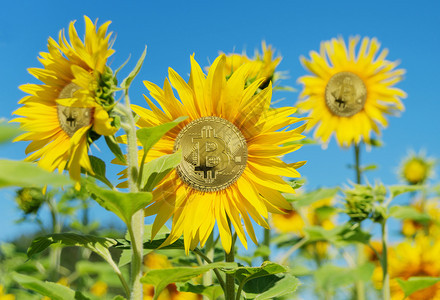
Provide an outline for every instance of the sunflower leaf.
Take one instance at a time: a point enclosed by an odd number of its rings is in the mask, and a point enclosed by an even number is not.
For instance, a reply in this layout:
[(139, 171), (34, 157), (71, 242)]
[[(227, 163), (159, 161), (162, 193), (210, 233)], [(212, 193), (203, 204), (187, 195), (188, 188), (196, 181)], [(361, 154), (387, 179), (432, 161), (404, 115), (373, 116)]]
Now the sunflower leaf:
[(394, 206), (390, 208), (390, 216), (399, 219), (408, 219), (420, 222), (429, 222), (432, 218), (427, 214), (419, 211), (413, 207), (407, 206)]
[(114, 213), (123, 221), (127, 224), (127, 226), (131, 225), (131, 218), (133, 214), (146, 206), (151, 202), (152, 198), (152, 194), (148, 192), (124, 193), (113, 190), (106, 189), (99, 187), (93, 183), (87, 180), (86, 188), (92, 196), (101, 206), (110, 211)]
[(62, 246), (78, 246), (82, 247), (87, 248), (99, 255), (107, 261), (112, 260), (110, 253), (108, 248), (117, 244), (116, 240), (108, 238), (98, 237), (90, 235), (82, 235), (74, 233), (58, 233), (54, 234), (51, 234), (37, 238), (32, 241), (31, 245), (28, 249), (27, 254), (29, 258), (41, 252), (53, 244), (59, 244)]
[(160, 269), (152, 270), (146, 273), (144, 277), (141, 278), (141, 282), (147, 284), (152, 284), (155, 288), (155, 292), (153, 300), (158, 299), (159, 295), (168, 284), (176, 282), (185, 282), (204, 273), (208, 271), (216, 268), (220, 270), (237, 268), (237, 263), (217, 262), (211, 264), (195, 267), (177, 267), (166, 269)]
[(341, 286), (345, 286), (351, 284), (355, 281), (361, 281), (365, 282), (371, 279), (375, 267), (373, 263), (369, 262), (360, 266), (352, 268), (346, 268), (340, 267), (333, 265), (327, 264), (315, 271), (314, 277), (317, 287), (323, 290), (331, 290), (337, 287)]
[(439, 282), (440, 282), (440, 277), (411, 277), (406, 280), (399, 279), (396, 279), (398, 283), (404, 292), (405, 294), (405, 298), (408, 297), (415, 292), (419, 290), (427, 288)]
[(121, 86), (122, 89), (124, 89), (126, 94), (128, 93), (128, 89), (130, 86), (134, 78), (136, 77), (140, 70), (143, 64), (147, 51), (147, 47), (146, 45), (142, 54), (135, 67), (126, 78), (122, 81)]
[(188, 117), (183, 116), (178, 118), (171, 122), (163, 124), (153, 127), (145, 127), (137, 130), (136, 134), (138, 139), (141, 143), (144, 149), (144, 155), (146, 155), (153, 145), (157, 143), (167, 132), (183, 121)]
[(90, 174), (89, 175), (99, 180), (111, 188), (113, 188), (113, 186), (111, 182), (106, 178), (106, 167), (105, 162), (98, 158), (94, 156), (89, 156), (90, 161), (94, 175)]
[(89, 300), (91, 299), (85, 296), (80, 292), (72, 290), (70, 288), (54, 282), (42, 281), (31, 276), (26, 275), (17, 273), (12, 274), (13, 279), (23, 287), (35, 291), (41, 295), (46, 296), (54, 300)]
[(141, 186), (143, 191), (152, 191), (155, 186), (172, 170), (180, 164), (181, 158), (181, 152), (180, 150), (175, 153), (167, 155), (162, 156), (144, 164), (144, 171), (142, 174), (141, 182)]
[(308, 206), (320, 200), (322, 200), (328, 198), (332, 198), (336, 195), (339, 190), (339, 188), (335, 187), (337, 188), (321, 188), (304, 194), (299, 196), (295, 196), (295, 195), (292, 197), (287, 199), (288, 201), (293, 202), (294, 206), (298, 208), (304, 206)]
[(189, 292), (197, 294), (206, 296), (207, 298), (211, 300), (215, 300), (224, 294), (224, 293), (220, 285), (212, 285), (208, 286), (200, 285), (194, 285), (188, 282), (177, 287), (180, 292)]
[(114, 136), (105, 136), (105, 140), (107, 145), (111, 151), (115, 156), (118, 159), (123, 163), (121, 164), (127, 164), (126, 159), (122, 151), (119, 146), (119, 145), (116, 141)]
[(276, 263), (271, 262), (266, 260), (260, 267), (240, 267), (233, 269), (227, 270), (226, 269), (224, 273), (233, 274), (236, 279), (241, 283), (244, 281), (248, 281), (255, 278), (262, 277), (275, 274), (286, 272), (286, 268)]
[(391, 197), (394, 198), (399, 195), (404, 194), (402, 193), (415, 192), (423, 189), (426, 187), (419, 185), (391, 185), (393, 186), (388, 186), (388, 188), (391, 193)]
[(285, 274), (283, 275), (270, 275), (265, 277), (261, 277), (251, 280), (244, 285), (243, 290), (245, 295), (245, 299), (253, 299), (257, 300), (272, 299), (293, 293), (297, 289), (300, 284), (299, 280), (291, 274)]
[(0, 188), (12, 186), (27, 187), (42, 187), (47, 185), (56, 186), (63, 186), (72, 184), (69, 178), (63, 175), (49, 172), (39, 167), (33, 163), (22, 161), (16, 161), (1, 159), (0, 162)]
[(9, 141), (20, 134), (22, 132), (19, 128), (18, 126), (7, 124), (5, 120), (0, 120), (0, 145)]

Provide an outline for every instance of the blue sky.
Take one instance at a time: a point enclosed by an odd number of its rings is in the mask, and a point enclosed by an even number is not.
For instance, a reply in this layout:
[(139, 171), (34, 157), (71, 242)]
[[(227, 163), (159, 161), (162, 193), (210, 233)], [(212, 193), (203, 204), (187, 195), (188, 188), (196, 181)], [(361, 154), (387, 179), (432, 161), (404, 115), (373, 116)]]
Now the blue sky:
[[(388, 60), (401, 60), (401, 67), (407, 70), (406, 79), (397, 86), (408, 93), (408, 98), (404, 100), (406, 111), (399, 117), (389, 117), (389, 127), (383, 131), (384, 147), (366, 152), (362, 149), (362, 164), (378, 163), (379, 169), (367, 175), (369, 182), (379, 179), (388, 184), (397, 183), (396, 168), (409, 149), (425, 149), (429, 156), (440, 157), (440, 123), (438, 115), (440, 108), (438, 88), (440, 80), (440, 1), (218, 1), (98, 1), (79, 1), (71, 2), (55, 1), (7, 1), (0, 12), (0, 100), (1, 106), (0, 117), (11, 119), (11, 114), (18, 106), (17, 101), (25, 95), (17, 87), (22, 84), (38, 82), (25, 70), (30, 67), (40, 67), (37, 57), (38, 53), (46, 50), (48, 36), (56, 37), (62, 28), (67, 28), (70, 21), (77, 19), (77, 32), (83, 33), (83, 15), (87, 15), (93, 20), (99, 17), (99, 24), (111, 19), (110, 30), (116, 34), (115, 53), (109, 61), (114, 70), (125, 61), (131, 53), (132, 59), (120, 75), (125, 76), (133, 66), (146, 44), (148, 48), (146, 61), (130, 92), (133, 104), (144, 105), (142, 94), (147, 92), (141, 80), (149, 80), (161, 86), (167, 74), (167, 68), (171, 67), (184, 77), (189, 73), (190, 55), (194, 53), (197, 60), (204, 67), (214, 60), (219, 51), (241, 53), (244, 49), (251, 56), (256, 48), (260, 48), (262, 39), (274, 46), (283, 57), (279, 70), (289, 71), (290, 77), (281, 83), (302, 90), (295, 80), (306, 73), (298, 60), (301, 55), (308, 55), (310, 50), (317, 50), (321, 41), (340, 36), (346, 38), (355, 35), (377, 37), (383, 46), (390, 50)], [(353, 162), (353, 149), (341, 150), (333, 140), (325, 151), (320, 146), (307, 146), (286, 157), (287, 161), (307, 160), (308, 164), (300, 170), (309, 182), (309, 188), (339, 185), (354, 177), (353, 171), (345, 167)], [(13, 190), (2, 190), (0, 202), (0, 241), (8, 240), (17, 234), (32, 229), (27, 226), (12, 223), (21, 216), (12, 199)], [(0, 158), (23, 159), (26, 142), (0, 147)], [(284, 98), (280, 105), (292, 105), (297, 101), (298, 93), (276, 92), (273, 100)], [(113, 216), (96, 206), (96, 215), (105, 223), (112, 222)], [(93, 152), (108, 161), (111, 157), (101, 142), (102, 153)], [(116, 176), (110, 174), (110, 178), (115, 182)], [(111, 173), (118, 169), (110, 167)]]

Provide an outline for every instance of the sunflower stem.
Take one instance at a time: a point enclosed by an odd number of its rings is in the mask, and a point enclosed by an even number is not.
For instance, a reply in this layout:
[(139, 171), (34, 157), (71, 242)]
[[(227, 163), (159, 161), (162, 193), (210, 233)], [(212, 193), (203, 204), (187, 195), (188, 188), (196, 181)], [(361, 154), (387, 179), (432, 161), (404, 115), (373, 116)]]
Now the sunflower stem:
[[(357, 184), (361, 184), (361, 180), (362, 172), (360, 164), (360, 145), (358, 144), (354, 144), (355, 160), (355, 174), (356, 182)], [(365, 287), (364, 282), (363, 282), (359, 280), (355, 282), (356, 288), (356, 296), (357, 300), (364, 300), (365, 298)], [(357, 260), (357, 266), (361, 266), (364, 263), (365, 259), (363, 250), (363, 246), (362, 244), (358, 244), (357, 246), (356, 244)]]
[[(225, 299), (228, 300), (235, 300), (235, 286), (234, 275), (232, 274), (226, 274), (226, 284)], [(232, 238), (231, 247), (229, 253), (225, 250), (225, 262), (235, 262), (235, 242), (237, 236), (235, 232)], [(230, 219), (228, 217), (228, 224), (231, 232), (232, 232), (232, 228)]]
[[(46, 195), (46, 200), (51, 214), (52, 222), (52, 229), (53, 233), (61, 233), (62, 225), (59, 219), (59, 213), (56, 202), (53, 196), (49, 192)], [(59, 273), (60, 269), (61, 247), (50, 247), (50, 277), (55, 281), (59, 279), (57, 277)]]
[(385, 219), (381, 222), (382, 236), (382, 257), (381, 261), (383, 273), (383, 284), (382, 288), (383, 300), (389, 300), (390, 298), (390, 279), (388, 271), (388, 267), (387, 246), (387, 234), (386, 223), (386, 219)]
[[(131, 240), (132, 250), (131, 275), (131, 287), (132, 285), (130, 300), (141, 300), (143, 297), (143, 290), (140, 280), (142, 276), (142, 259), (143, 245), (142, 241), (143, 237), (144, 217), (144, 211), (141, 209), (135, 213), (132, 217), (130, 224), (127, 224)], [(139, 173), (138, 160), (138, 151), (135, 122), (130, 107), (130, 100), (128, 94), (128, 90), (125, 90), (125, 119), (127, 126), (124, 126), (127, 136), (127, 143), (128, 151), (127, 155), (128, 173), (128, 183), (130, 192), (138, 192), (137, 179)]]
[[(271, 237), (270, 233), (270, 229), (264, 228), (264, 234), (263, 245), (269, 248), (270, 246), (270, 241)], [(265, 255), (262, 257), (263, 261), (269, 261), (270, 258), (269, 255)]]

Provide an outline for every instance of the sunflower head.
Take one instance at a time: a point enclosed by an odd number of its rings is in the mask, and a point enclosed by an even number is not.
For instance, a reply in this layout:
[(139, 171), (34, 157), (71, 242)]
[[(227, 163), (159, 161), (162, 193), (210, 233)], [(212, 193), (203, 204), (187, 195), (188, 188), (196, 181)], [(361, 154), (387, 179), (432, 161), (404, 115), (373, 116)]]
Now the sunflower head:
[[(264, 227), (269, 227), (266, 220), (269, 212), (282, 213), (281, 209), (289, 209), (290, 205), (281, 193), (294, 193), (294, 189), (280, 177), (300, 177), (296, 169), (305, 162), (285, 164), (279, 157), (298, 149), (300, 145), (283, 146), (284, 144), (301, 139), (305, 124), (296, 128), (291, 125), (304, 120), (290, 116), (297, 110), (292, 107), (270, 109), (272, 90), (271, 82), (266, 89), (257, 92), (265, 78), (260, 78), (247, 85), (248, 78), (252, 71), (252, 65), (244, 64), (227, 77), (225, 72), (226, 56), (221, 54), (214, 62), (206, 75), (192, 56), (190, 77), (187, 82), (171, 68), (162, 88), (150, 82), (144, 82), (151, 95), (158, 102), (162, 109), (158, 108), (149, 98), (145, 97), (150, 109), (133, 105), (132, 109), (139, 115), (138, 127), (155, 126), (172, 121), (182, 116), (189, 117), (168, 132), (148, 153), (147, 160), (180, 151), (182, 156), (181, 164), (166, 176), (153, 192), (153, 202), (145, 211), (146, 215), (156, 215), (152, 230), (153, 237), (169, 218), (173, 218), (171, 233), (164, 245), (172, 243), (183, 235), (186, 251), (206, 242), (216, 224), (218, 227), (222, 244), (226, 251), (230, 252), (232, 241), (232, 230), (234, 229), (242, 243), (247, 246), (246, 232), (253, 241), (257, 242), (251, 220)], [(177, 91), (179, 99), (174, 95), (172, 87)]]
[(268, 86), (269, 82), (274, 82), (282, 77), (279, 72), (275, 70), (283, 58), (280, 56), (274, 57), (275, 52), (271, 45), (267, 46), (263, 40), (262, 45), (262, 53), (256, 50), (253, 58), (249, 58), (246, 53), (240, 54), (236, 54), (234, 53), (226, 55), (226, 60), (224, 66), (224, 72), (228, 79), (238, 68), (244, 64), (250, 65), (247, 84), (249, 84), (260, 78), (265, 78), (260, 85), (261, 90), (262, 89)]
[(44, 202), (45, 197), (41, 189), (37, 188), (22, 188), (17, 190), (15, 199), (20, 209), (26, 214), (36, 213)]
[(399, 169), (399, 176), (406, 182), (411, 185), (422, 184), (426, 183), (426, 181), (433, 177), (433, 171), (435, 163), (433, 159), (429, 158), (422, 152), (418, 154), (411, 152), (403, 161)]
[(385, 60), (389, 50), (385, 49), (379, 52), (380, 44), (376, 38), (371, 39), (364, 37), (358, 48), (359, 37), (349, 38), (348, 47), (342, 38), (334, 38), (329, 41), (322, 42), (319, 53), (315, 51), (310, 51), (310, 58), (301, 57), (301, 61), (304, 66), (311, 74), (297, 79), (304, 87), (297, 107), (308, 113), (311, 118), (308, 129), (316, 128), (314, 136), (325, 144), (334, 133), (339, 146), (347, 147), (353, 144), (359, 144), (362, 140), (371, 144), (371, 131), (380, 134), (379, 126), (386, 127), (388, 123), (384, 115), (391, 115), (404, 109), (400, 99), (407, 95), (401, 90), (393, 86), (402, 80), (405, 70), (396, 68), (399, 63)]
[(106, 64), (108, 57), (113, 54), (110, 41), (111, 33), (107, 34), (107, 29), (110, 22), (105, 23), (99, 27), (85, 16), (85, 35), (84, 42), (80, 39), (74, 25), (75, 21), (70, 23), (67, 36), (62, 30), (56, 42), (52, 37), (48, 41), (48, 53), (41, 52), (39, 59), (44, 68), (32, 68), (28, 71), (43, 83), (41, 84), (27, 84), (20, 87), (27, 94), (19, 103), (23, 105), (13, 113), (22, 117), (12, 120), (20, 123), (21, 128), (26, 132), (14, 140), (17, 141), (31, 141), (26, 151), (28, 161), (37, 161), (40, 166), (50, 171), (57, 169), (61, 172), (67, 168), (72, 178), (78, 182), (80, 178), (81, 168), (88, 172), (93, 174), (88, 155), (89, 144), (101, 135), (113, 135), (117, 129), (114, 125), (115, 120), (109, 116), (114, 105), (113, 93), (116, 85), (115, 80), (110, 68)]

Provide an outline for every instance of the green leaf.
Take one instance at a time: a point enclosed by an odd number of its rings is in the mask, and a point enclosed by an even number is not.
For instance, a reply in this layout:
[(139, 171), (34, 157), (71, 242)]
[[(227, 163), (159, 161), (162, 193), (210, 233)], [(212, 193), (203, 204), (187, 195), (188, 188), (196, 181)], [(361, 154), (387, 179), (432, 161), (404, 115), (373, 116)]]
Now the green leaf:
[(144, 169), (141, 180), (141, 184), (142, 190), (147, 191), (152, 191), (155, 186), (171, 171), (180, 164), (181, 158), (181, 152), (180, 150), (175, 153), (167, 155), (162, 156), (151, 161), (145, 164), (144, 165)]
[(398, 283), (404, 292), (405, 294), (405, 298), (409, 296), (415, 292), (419, 290), (427, 288), (439, 282), (440, 282), (440, 277), (411, 277), (406, 280), (399, 279), (396, 279)]
[(409, 206), (394, 206), (390, 208), (390, 216), (399, 219), (408, 219), (413, 220), (419, 222), (429, 222), (432, 218), (427, 214), (419, 211), (413, 207)]
[(32, 256), (41, 252), (47, 248), (51, 245), (57, 243), (63, 246), (78, 246), (87, 248), (96, 253), (106, 260), (108, 261), (112, 259), (108, 248), (117, 244), (116, 240), (107, 238), (99, 237), (88, 235), (82, 235), (74, 233), (58, 233), (56, 234), (51, 234), (37, 238), (32, 241), (31, 245), (28, 249), (27, 253), (28, 257), (32, 257)]
[(131, 84), (134, 78), (136, 77), (140, 70), (144, 61), (147, 51), (147, 46), (145, 46), (145, 48), (142, 54), (135, 67), (126, 78), (122, 81), (121, 86), (121, 88), (125, 89), (127, 94), (127, 91)]
[(151, 202), (152, 198), (152, 194), (148, 192), (126, 193), (122, 193), (117, 191), (105, 189), (97, 186), (89, 181), (86, 184), (86, 189), (91, 193), (93, 198), (103, 207), (108, 210), (114, 213), (126, 223), (128, 228), (131, 223), (131, 218), (134, 213), (147, 206)]
[(394, 198), (399, 195), (404, 194), (402, 193), (415, 192), (423, 189), (426, 187), (419, 185), (394, 185), (392, 186), (388, 186), (388, 188), (391, 194), (391, 197)]
[(162, 269), (152, 270), (146, 273), (144, 277), (141, 278), (141, 282), (146, 284), (150, 284), (154, 285), (155, 289), (155, 294), (153, 300), (158, 299), (159, 295), (168, 284), (178, 282), (185, 282), (206, 272), (215, 268), (223, 268), (228, 269), (237, 268), (237, 264), (235, 263), (218, 262), (212, 264), (195, 267), (178, 267), (167, 269)]
[(306, 226), (304, 229), (307, 238), (309, 242), (324, 241), (330, 242), (330, 243), (342, 246), (348, 243), (362, 243), (367, 244), (371, 238), (371, 234), (368, 233), (361, 230), (357, 224), (352, 224), (348, 223), (346, 224), (337, 226), (333, 229), (327, 230), (319, 226)]
[(170, 130), (188, 117), (182, 116), (171, 122), (162, 124), (158, 126), (152, 127), (145, 127), (137, 130), (136, 134), (138, 139), (142, 145), (144, 149), (144, 154), (145, 156), (154, 144), (155, 144)]
[(335, 196), (339, 190), (339, 188), (321, 188), (307, 193), (306, 193), (300, 196), (294, 197), (293, 198), (287, 200), (294, 202), (294, 206), (298, 208), (304, 206), (308, 206), (320, 200), (328, 198), (331, 198)]
[(317, 270), (314, 275), (316, 284), (319, 289), (326, 290), (331, 290), (337, 287), (351, 284), (356, 281), (363, 281), (365, 282), (370, 280), (372, 275), (375, 268), (373, 263), (369, 262), (365, 264), (354, 268), (340, 267), (328, 264), (329, 265), (325, 265)]
[(378, 166), (374, 164), (369, 164), (371, 165), (364, 166), (360, 169), (362, 169), (362, 172), (375, 170), (379, 167)]
[(226, 270), (225, 269), (225, 273), (232, 274), (240, 283), (244, 281), (248, 281), (255, 278), (262, 277), (275, 274), (286, 272), (286, 268), (276, 263), (268, 261), (263, 263), (260, 267), (239, 267), (234, 269)]
[(214, 300), (220, 297), (220, 296), (224, 294), (224, 293), (220, 285), (212, 285), (208, 286), (200, 285), (194, 285), (188, 282), (184, 284), (179, 286), (178, 288), (180, 292), (189, 292), (197, 294), (207, 296), (210, 300)]
[(266, 277), (258, 278), (251, 280), (244, 286), (243, 290), (245, 294), (245, 298), (248, 299), (262, 300), (267, 299), (273, 299), (295, 292), (297, 288), (300, 284), (299, 280), (295, 277), (289, 274), (284, 274), (283, 276), (277, 275), (271, 275)]
[(0, 188), (12, 186), (27, 187), (43, 187), (47, 185), (56, 186), (58, 187), (72, 184), (72, 181), (66, 176), (56, 173), (49, 172), (39, 167), (33, 163), (22, 161), (15, 161), (0, 159)]
[(92, 169), (95, 174), (94, 175), (90, 174), (89, 175), (99, 180), (111, 188), (113, 187), (112, 183), (106, 178), (106, 167), (105, 162), (98, 158), (94, 156), (89, 156)]
[(22, 132), (17, 125), (8, 124), (5, 120), (0, 120), (0, 144), (6, 143), (7, 142), (11, 140), (17, 136)]
[(16, 273), (12, 273), (13, 279), (23, 287), (34, 291), (42, 295), (54, 300), (86, 300), (90, 299), (82, 294), (81, 292), (75, 291), (67, 287), (60, 284), (55, 283), (46, 281), (42, 281), (30, 276), (25, 275)]
[(126, 298), (120, 295), (118, 295), (116, 296), (111, 300), (126, 300)]
[(105, 140), (107, 145), (116, 158), (120, 160), (124, 165), (127, 164), (126, 158), (125, 157), (119, 145), (116, 141), (114, 136), (105, 136)]

